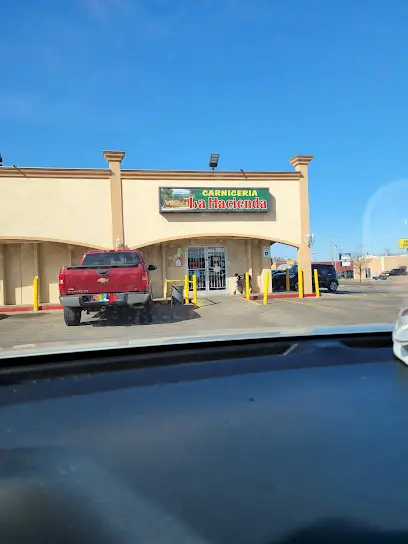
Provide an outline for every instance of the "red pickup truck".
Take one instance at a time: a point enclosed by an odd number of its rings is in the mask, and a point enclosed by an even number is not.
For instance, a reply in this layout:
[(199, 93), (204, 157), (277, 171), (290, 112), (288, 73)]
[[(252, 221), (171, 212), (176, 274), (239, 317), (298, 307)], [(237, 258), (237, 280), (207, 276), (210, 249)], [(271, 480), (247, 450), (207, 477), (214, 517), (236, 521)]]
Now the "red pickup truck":
[(157, 269), (156, 265), (147, 265), (142, 254), (136, 250), (112, 250), (108, 251), (90, 251), (86, 252), (79, 266), (63, 266), (60, 271), (59, 280), (60, 302), (64, 309), (64, 319), (67, 326), (79, 326), (81, 319), (81, 312), (98, 312), (101, 316), (112, 317), (119, 317), (125, 312), (141, 310), (141, 315), (144, 322), (151, 322), (152, 291), (149, 272)]

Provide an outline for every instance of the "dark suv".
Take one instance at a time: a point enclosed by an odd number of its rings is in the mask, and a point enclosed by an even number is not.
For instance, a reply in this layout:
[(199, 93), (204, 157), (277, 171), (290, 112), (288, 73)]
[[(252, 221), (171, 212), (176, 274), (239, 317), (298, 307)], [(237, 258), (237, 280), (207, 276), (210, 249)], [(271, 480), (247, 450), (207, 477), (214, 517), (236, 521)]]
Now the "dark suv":
[(389, 276), (394, 276), (407, 275), (407, 270), (405, 266), (402, 266), (398, 268), (395, 268), (389, 271)]
[[(318, 272), (319, 288), (325, 288), (332, 292), (336, 292), (339, 284), (336, 271), (333, 265), (329, 264), (324, 264), (312, 263), (312, 285), (314, 291), (314, 271), (316, 268)], [(273, 275), (272, 284), (273, 291), (283, 291), (286, 287), (286, 275), (285, 270), (281, 273)], [(296, 264), (289, 269), (290, 290), (298, 290), (298, 268)]]

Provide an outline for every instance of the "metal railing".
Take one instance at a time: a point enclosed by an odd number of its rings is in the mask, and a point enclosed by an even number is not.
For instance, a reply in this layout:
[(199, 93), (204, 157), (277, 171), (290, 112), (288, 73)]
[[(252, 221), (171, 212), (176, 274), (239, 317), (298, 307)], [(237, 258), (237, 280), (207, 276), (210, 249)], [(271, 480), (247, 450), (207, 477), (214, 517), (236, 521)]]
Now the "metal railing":
[[(269, 280), (270, 282), (270, 273), (266, 272), (264, 277), (263, 290), (263, 305), (267, 305), (270, 292)], [(298, 269), (298, 298), (304, 298), (304, 277), (302, 269)], [(316, 268), (313, 273), (314, 284), (315, 290), (315, 297), (321, 297), (320, 291), (318, 273)], [(246, 300), (250, 300), (250, 276), (247, 271), (245, 274), (245, 296)], [(287, 268), (286, 273), (286, 279), (285, 283), (286, 291), (289, 292), (290, 290), (290, 282), (289, 271)], [(273, 294), (273, 287), (270, 293)]]

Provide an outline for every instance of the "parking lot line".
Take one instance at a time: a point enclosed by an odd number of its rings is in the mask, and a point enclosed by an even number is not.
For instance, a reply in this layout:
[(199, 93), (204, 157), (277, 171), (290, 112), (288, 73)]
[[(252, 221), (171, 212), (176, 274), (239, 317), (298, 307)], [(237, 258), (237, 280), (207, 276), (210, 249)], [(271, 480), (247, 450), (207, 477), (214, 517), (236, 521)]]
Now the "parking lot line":
[(339, 308), (335, 308), (331, 306), (326, 306), (322, 304), (318, 303), (314, 304), (314, 303), (303, 302), (299, 301), (285, 300), (285, 303), (299, 304), (313, 307), (331, 311), (331, 310), (336, 311), (340, 311), (340, 309)]
[(258, 302), (250, 299), (248, 299), (244, 298), (244, 300), (245, 300), (254, 304), (259, 305), (263, 305)]
[[(353, 294), (343, 293), (339, 293), (342, 297), (353, 298), (361, 298), (366, 297), (369, 295), (367, 294)], [(339, 296), (337, 295), (332, 295), (335, 296)]]
[(372, 302), (364, 304), (367, 306), (380, 307), (384, 308), (391, 307), (395, 307), (400, 305), (398, 303), (390, 304), (383, 304), (371, 303)]

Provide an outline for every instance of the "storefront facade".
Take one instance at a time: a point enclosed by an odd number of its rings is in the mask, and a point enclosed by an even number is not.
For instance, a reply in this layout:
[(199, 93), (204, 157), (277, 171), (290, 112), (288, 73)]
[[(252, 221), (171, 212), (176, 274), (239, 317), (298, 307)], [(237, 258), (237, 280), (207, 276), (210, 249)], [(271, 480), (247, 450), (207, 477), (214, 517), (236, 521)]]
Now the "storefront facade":
[(305, 292), (311, 292), (310, 249), (305, 243), (309, 231), (308, 170), (312, 156), (297, 156), (290, 160), (294, 170), (286, 172), (150, 171), (121, 169), (124, 152), (106, 151), (104, 156), (108, 163), (106, 169), (0, 168), (0, 305), (32, 303), (33, 276), (38, 275), (40, 280), (40, 302), (45, 303), (58, 303), (58, 273), (60, 265), (77, 265), (86, 249), (114, 249), (118, 243), (141, 250), (148, 262), (159, 267), (151, 276), (154, 295), (161, 298), (166, 279), (182, 280), (185, 274), (196, 275), (199, 293), (203, 295), (233, 293), (235, 284), (235, 273), (249, 272), (253, 279), (253, 291), (260, 291), (266, 272), (270, 271), (270, 243), (280, 242), (298, 248), (298, 263), (304, 270)]

